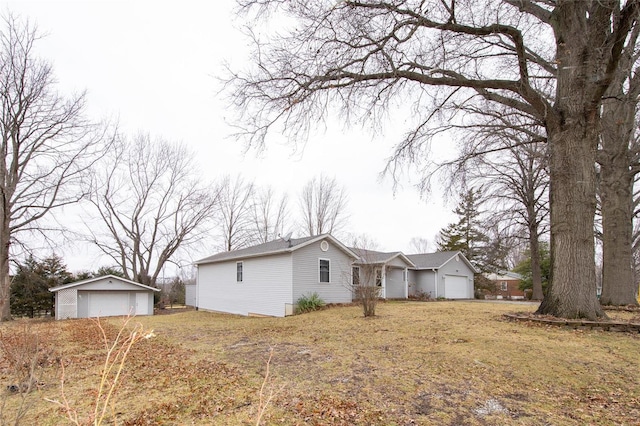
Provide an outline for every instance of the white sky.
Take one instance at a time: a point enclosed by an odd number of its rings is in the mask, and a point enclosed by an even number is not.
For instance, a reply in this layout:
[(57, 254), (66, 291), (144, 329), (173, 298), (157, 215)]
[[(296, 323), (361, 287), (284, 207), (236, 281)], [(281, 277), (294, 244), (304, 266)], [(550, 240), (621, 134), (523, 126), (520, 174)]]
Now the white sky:
[[(380, 250), (399, 250), (410, 252), (410, 239), (421, 236), (432, 242), (439, 230), (453, 220), (452, 206), (443, 204), (438, 188), (424, 201), (408, 180), (393, 194), (391, 179), (379, 180), (379, 174), (401, 134), (394, 124), (402, 125), (402, 119), (385, 126), (385, 134), (375, 137), (359, 127), (348, 129), (339, 123), (313, 135), (302, 151), (294, 152), (294, 147), (274, 142), (259, 156), (254, 150), (244, 154), (244, 146), (228, 137), (233, 131), (225, 122), (225, 102), (216, 95), (220, 87), (216, 77), (222, 75), (224, 61), (240, 64), (247, 59), (247, 41), (237, 29), (242, 24), (232, 14), (233, 0), (211, 1), (39, 1), (24, 0), (1, 2), (3, 12), (10, 11), (37, 23), (40, 31), (48, 35), (38, 45), (39, 54), (52, 62), (63, 94), (87, 89), (88, 95), (88, 111), (93, 118), (116, 117), (121, 130), (130, 136), (141, 131), (170, 140), (184, 142), (196, 152), (206, 178), (239, 173), (261, 185), (271, 185), (276, 191), (289, 193), (291, 211), (296, 209), (299, 192), (305, 182), (320, 172), (337, 179), (348, 190), (350, 221), (346, 230), (355, 234), (365, 233), (378, 242)], [(97, 258), (88, 247), (76, 247), (61, 254), (71, 271), (92, 270), (108, 262)], [(193, 255), (194, 260), (214, 253), (204, 251)]]

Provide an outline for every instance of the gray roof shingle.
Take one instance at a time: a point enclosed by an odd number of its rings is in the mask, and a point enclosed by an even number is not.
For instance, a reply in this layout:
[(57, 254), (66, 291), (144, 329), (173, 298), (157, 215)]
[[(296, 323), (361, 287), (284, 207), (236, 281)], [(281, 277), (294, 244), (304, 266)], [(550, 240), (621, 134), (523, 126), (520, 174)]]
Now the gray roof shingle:
[(403, 253), (399, 251), (391, 252), (382, 252), (371, 250), (350, 247), (350, 250), (357, 254), (359, 257), (359, 263), (366, 264), (372, 264), (385, 263), (394, 258), (398, 256), (402, 257), (406, 257)]
[(237, 250), (222, 252), (196, 261), (195, 264), (212, 263), (248, 257), (252, 257), (277, 253), (286, 251), (294, 247), (317, 237), (318, 236), (309, 236), (311, 237), (295, 238), (288, 241), (280, 239), (257, 245)]
[(436, 269), (442, 266), (454, 256), (460, 252), (456, 251), (444, 251), (446, 252), (441, 252), (421, 254), (417, 254), (407, 255), (408, 258), (415, 264), (417, 269), (430, 269), (434, 268)]

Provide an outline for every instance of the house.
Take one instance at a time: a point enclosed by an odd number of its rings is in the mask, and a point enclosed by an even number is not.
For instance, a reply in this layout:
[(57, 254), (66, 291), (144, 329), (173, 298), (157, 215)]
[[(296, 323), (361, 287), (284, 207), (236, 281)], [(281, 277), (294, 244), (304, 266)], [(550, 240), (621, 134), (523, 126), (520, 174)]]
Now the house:
[(392, 299), (407, 298), (409, 294), (409, 290), (408, 271), (415, 266), (402, 252), (381, 252), (355, 248), (350, 249), (358, 255), (358, 259), (353, 263), (352, 270), (352, 283), (366, 285), (375, 285), (380, 287), (380, 297)]
[(474, 295), (474, 274), (478, 272), (462, 253), (457, 251), (447, 251), (434, 253), (406, 255), (408, 259), (415, 265), (409, 272), (409, 294), (413, 296), (425, 294), (432, 298), (461, 299), (472, 299)]
[(353, 299), (353, 285), (375, 285), (380, 287), (380, 297), (391, 299), (405, 299), (420, 292), (427, 293), (433, 297), (460, 298), (473, 298), (473, 276), (475, 269), (460, 252), (450, 252), (407, 256), (400, 252), (386, 252), (349, 248), (329, 234), (295, 239), (286, 238), (238, 250), (220, 253), (197, 261), (197, 278), (195, 296), (195, 305), (198, 309), (247, 315), (284, 316), (293, 314), (296, 302), (302, 296), (316, 293), (327, 303), (350, 303)]
[(161, 290), (112, 275), (107, 275), (66, 284), (48, 289), (55, 294), (55, 319), (139, 315), (153, 315), (154, 293)]
[(293, 314), (295, 303), (301, 296), (316, 293), (327, 303), (346, 303), (352, 300), (351, 282), (352, 264), (358, 257), (353, 251), (329, 234), (293, 239), (287, 238), (233, 251), (221, 253), (196, 261), (197, 271), (196, 308), (201, 309), (247, 315), (263, 315), (280, 317)]
[(485, 298), (508, 299), (525, 299), (525, 292), (519, 288), (522, 279), (521, 275), (514, 272), (506, 271), (498, 271), (500, 272), (488, 274), (487, 278), (495, 283), (495, 291), (485, 295)]

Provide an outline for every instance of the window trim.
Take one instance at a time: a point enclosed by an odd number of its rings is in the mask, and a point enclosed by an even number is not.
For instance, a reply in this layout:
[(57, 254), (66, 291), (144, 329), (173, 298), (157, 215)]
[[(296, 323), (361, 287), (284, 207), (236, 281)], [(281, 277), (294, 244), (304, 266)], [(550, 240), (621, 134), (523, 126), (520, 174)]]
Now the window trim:
[[(351, 277), (352, 285), (360, 285), (360, 267), (358, 266), (352, 266), (352, 272)], [(354, 280), (355, 277), (357, 277), (357, 280)], [(356, 273), (356, 269), (357, 271), (357, 276)]]
[(243, 261), (240, 261), (236, 262), (236, 282), (241, 283), (243, 282), (244, 274), (244, 268)]
[(383, 279), (382, 268), (375, 268), (374, 275), (374, 285), (377, 287), (382, 287), (383, 285)]
[[(322, 284), (330, 284), (331, 282), (331, 263), (330, 259), (324, 258), (319, 258), (318, 261), (318, 282)], [(328, 268), (327, 272), (328, 276), (328, 281), (322, 281), (322, 266), (321, 266), (323, 261), (328, 263), (327, 264)]]
[(501, 281), (500, 285), (501, 287), (501, 291), (508, 291), (508, 285), (507, 281)]

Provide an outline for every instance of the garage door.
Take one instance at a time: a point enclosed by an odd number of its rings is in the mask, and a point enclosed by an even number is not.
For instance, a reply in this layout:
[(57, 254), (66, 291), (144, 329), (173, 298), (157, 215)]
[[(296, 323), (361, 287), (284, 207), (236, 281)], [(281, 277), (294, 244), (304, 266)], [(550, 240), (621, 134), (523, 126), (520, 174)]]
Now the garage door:
[(98, 317), (115, 316), (128, 315), (130, 310), (129, 297), (129, 292), (116, 292), (112, 291), (98, 292), (88, 292), (88, 313), (89, 317)]
[(462, 299), (471, 298), (469, 291), (468, 281), (467, 277), (449, 275), (445, 275), (445, 298), (450, 299)]

